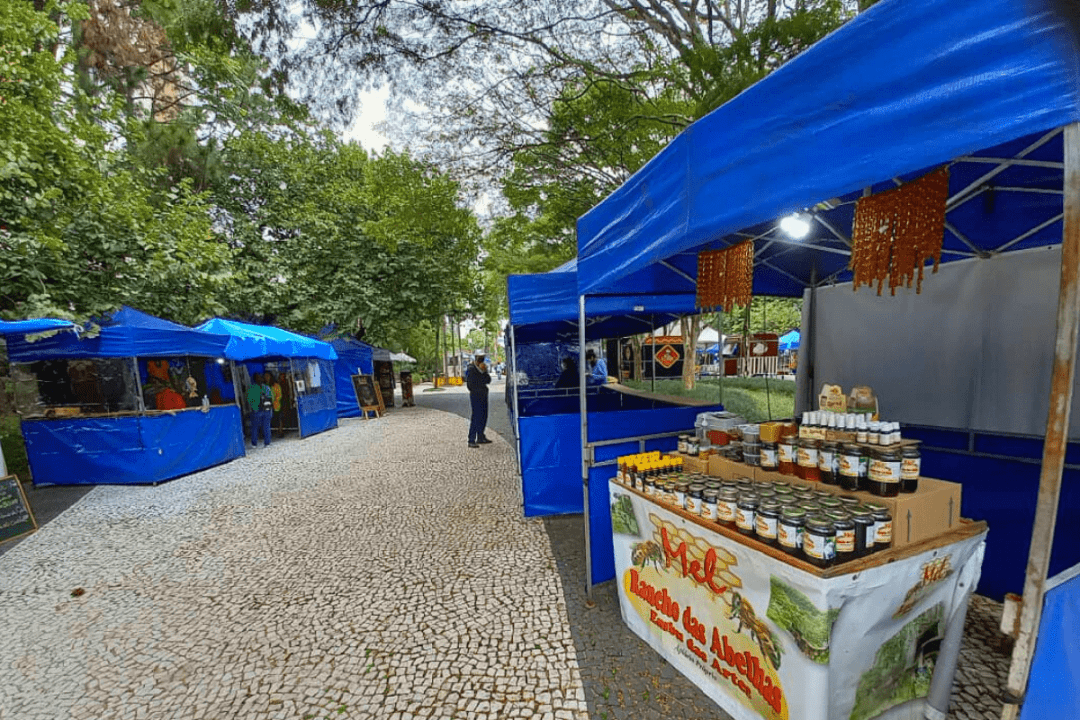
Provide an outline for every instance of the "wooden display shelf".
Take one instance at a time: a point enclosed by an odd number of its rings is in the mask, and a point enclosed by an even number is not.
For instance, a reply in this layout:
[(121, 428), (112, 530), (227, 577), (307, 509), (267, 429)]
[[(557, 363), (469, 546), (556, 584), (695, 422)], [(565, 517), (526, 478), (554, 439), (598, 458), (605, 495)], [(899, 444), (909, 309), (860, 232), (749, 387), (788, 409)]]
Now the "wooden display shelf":
[(612, 478), (612, 483), (643, 498), (658, 507), (680, 516), (706, 529), (733, 540), (748, 548), (762, 553), (793, 567), (823, 579), (852, 574), (907, 558), (935, 548), (942, 547), (979, 534), (987, 528), (986, 521), (974, 521), (961, 518), (958, 526), (935, 536), (899, 547), (893, 546), (888, 549), (825, 568), (821, 568), (773, 546), (717, 522), (712, 522), (676, 506), (660, 502), (633, 487), (621, 484)]

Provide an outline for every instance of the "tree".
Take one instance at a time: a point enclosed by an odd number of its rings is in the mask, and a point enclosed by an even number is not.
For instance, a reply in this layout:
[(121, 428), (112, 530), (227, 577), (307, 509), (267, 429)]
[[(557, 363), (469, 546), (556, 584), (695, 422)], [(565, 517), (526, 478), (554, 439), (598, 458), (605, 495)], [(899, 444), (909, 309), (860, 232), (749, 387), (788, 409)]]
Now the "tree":
[(275, 322), (297, 330), (315, 332), (328, 326), (351, 329), (359, 320), (369, 331), (368, 341), (391, 344), (408, 336), (409, 328), (423, 321), (434, 322), (446, 309), (475, 302), (478, 295), (475, 268), (479, 229), (471, 212), (459, 206), (457, 185), (430, 166), (397, 152), (371, 157), (358, 145), (339, 142), (328, 134), (275, 139), (253, 132), (229, 144), (225, 160), (234, 173), (214, 188), (213, 197), (222, 234), (235, 249), (245, 283), (235, 286), (227, 301), (232, 312), (259, 321)]
[(206, 203), (186, 182), (158, 191), (155, 172), (130, 167), (106, 125), (120, 126), (122, 99), (107, 91), (92, 95), (67, 81), (78, 60), (76, 51), (60, 43), (61, 25), (71, 27), (86, 9), (78, 5), (47, 5), (41, 12), (22, 0), (0, 5), (0, 54), (5, 82), (0, 84), (0, 205), (0, 312), (15, 317), (55, 315), (82, 319), (126, 303), (185, 322), (221, 309), (215, 296), (230, 280), (229, 249), (212, 239)]

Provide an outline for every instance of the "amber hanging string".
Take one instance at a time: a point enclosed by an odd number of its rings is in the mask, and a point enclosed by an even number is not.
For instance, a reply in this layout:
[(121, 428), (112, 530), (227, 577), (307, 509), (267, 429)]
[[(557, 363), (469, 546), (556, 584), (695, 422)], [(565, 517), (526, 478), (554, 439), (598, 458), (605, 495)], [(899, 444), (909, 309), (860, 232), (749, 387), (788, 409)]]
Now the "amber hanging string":
[(853, 289), (857, 290), (861, 285), (876, 286), (880, 296), (887, 280), (892, 296), (897, 287), (914, 285), (920, 294), (926, 261), (933, 260), (933, 273), (938, 270), (943, 240), (949, 176), (947, 167), (943, 167), (924, 176), (891, 190), (861, 199), (857, 203), (853, 228), (851, 266), (854, 275)]
[(746, 241), (731, 247), (718, 250), (701, 251), (698, 255), (697, 297), (697, 306), (702, 312), (720, 310), (730, 312), (736, 304), (744, 308), (749, 305), (752, 294), (754, 247), (752, 241)]

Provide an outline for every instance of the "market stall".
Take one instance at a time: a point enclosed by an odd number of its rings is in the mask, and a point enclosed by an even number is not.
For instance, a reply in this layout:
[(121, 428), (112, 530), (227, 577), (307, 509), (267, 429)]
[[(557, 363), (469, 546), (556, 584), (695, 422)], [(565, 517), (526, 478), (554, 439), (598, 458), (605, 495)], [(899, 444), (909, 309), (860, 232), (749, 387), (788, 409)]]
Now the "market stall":
[(337, 354), (337, 359), (334, 363), (337, 414), (339, 418), (353, 418), (360, 417), (361, 413), (352, 379), (353, 374), (370, 375), (374, 374), (373, 359), (373, 346), (346, 336), (329, 341)]
[(227, 336), (200, 332), (125, 307), (77, 331), (27, 337), (27, 330), (39, 332), (53, 328), (28, 328), (6, 336), (14, 381), (22, 386), (16, 396), (33, 399), (20, 410), (24, 418), (21, 426), (35, 485), (154, 483), (191, 473), (244, 455), (241, 415), (231, 377), (231, 366), (224, 358)]
[[(1080, 210), (1073, 195), (1080, 182), (1080, 111), (1074, 24), (1048, 2), (882, 1), (691, 127), (578, 223), (579, 292), (584, 301), (631, 286), (649, 292), (697, 292), (703, 280), (698, 267), (727, 250), (750, 248), (754, 294), (805, 297), (799, 408), (806, 410), (823, 382), (891, 383), (888, 404), (899, 409), (905, 432), (925, 440), (925, 469), (964, 484), (964, 513), (995, 506), (1009, 531), (989, 535), (986, 580), (1002, 590), (1024, 575), (1024, 595), (1005, 716), (1014, 718), (1023, 697), (1040, 616), (1048, 566), (1069, 566), (1077, 560), (1077, 497), (1061, 494), (1073, 389), (1078, 316), (1075, 298), (1080, 252)], [(967, 368), (1013, 350), (1000, 331), (1010, 302), (1025, 336), (1020, 364), (1006, 365), (1007, 371), (948, 384)], [(1046, 432), (1016, 438), (999, 423), (1042, 414)], [(914, 407), (952, 412), (957, 424), (943, 428), (918, 427)], [(1002, 403), (990, 423), (977, 403), (994, 394)], [(1038, 375), (1021, 396), (1009, 391), (1030, 367)], [(1053, 543), (1060, 502), (1065, 532)], [(1028, 262), (1048, 261), (1051, 271), (1031, 272)], [(943, 328), (916, 324), (923, 318), (944, 319)], [(1030, 551), (1015, 540), (1032, 528)], [(837, 313), (857, 303), (874, 312)], [(940, 293), (938, 302), (920, 303), (922, 294)]]
[[(511, 418), (518, 441), (519, 465), (522, 477), (525, 515), (530, 516), (583, 512), (585, 495), (582, 490), (581, 397), (587, 397), (588, 411), (606, 419), (592, 427), (589, 441), (605, 444), (589, 454), (587, 464), (610, 462), (615, 454), (643, 446), (649, 448), (674, 448), (674, 432), (692, 425), (698, 412), (714, 404), (630, 393), (618, 385), (596, 385), (556, 387), (564, 359), (570, 358), (575, 366), (583, 368), (584, 343), (579, 340), (576, 295), (576, 265), (572, 261), (546, 274), (509, 276), (508, 280), (510, 319), (506, 344), (510, 348), (507, 379)], [(608, 298), (594, 304), (584, 322), (586, 342), (647, 331), (678, 318), (678, 313), (692, 309), (692, 301), (659, 297)], [(604, 482), (587, 489), (590, 504), (589, 535), (599, 540), (590, 544), (590, 563), (599, 569), (612, 567), (612, 559)]]
[(306, 336), (269, 326), (255, 325), (232, 320), (213, 318), (194, 328), (200, 332), (229, 338), (224, 353), (225, 357), (244, 366), (237, 383), (245, 391), (252, 374), (270, 371), (277, 375), (284, 374), (289, 388), (285, 396), (287, 405), (291, 402), (294, 409), (300, 437), (305, 437), (336, 427), (338, 417), (336, 400), (334, 362), (338, 356), (330, 344)]
[(615, 562), (621, 613), (628, 626), (735, 718), (867, 719), (891, 709), (890, 717), (923, 718), (922, 696), (949, 696), (967, 602), (981, 569), (986, 523), (963, 523), (947, 533), (904, 547), (891, 547), (823, 568), (769, 540), (739, 531), (736, 521), (719, 522), (685, 510), (681, 505), (612, 480), (608, 486), (614, 521)]

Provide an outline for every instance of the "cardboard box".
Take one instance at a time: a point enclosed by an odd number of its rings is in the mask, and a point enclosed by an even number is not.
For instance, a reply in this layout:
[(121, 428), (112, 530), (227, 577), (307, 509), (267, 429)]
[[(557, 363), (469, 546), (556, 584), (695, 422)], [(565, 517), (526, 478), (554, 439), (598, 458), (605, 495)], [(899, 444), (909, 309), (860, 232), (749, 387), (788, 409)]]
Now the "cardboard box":
[(681, 458), (683, 462), (683, 467), (686, 472), (705, 473), (708, 471), (708, 459), (701, 459), (701, 458), (680, 453), (670, 453), (674, 457)]
[(709, 458), (708, 471), (709, 475), (721, 478), (727, 480), (743, 478), (753, 478), (755, 469), (754, 467), (738, 462), (733, 461), (717, 455), (715, 455)]

